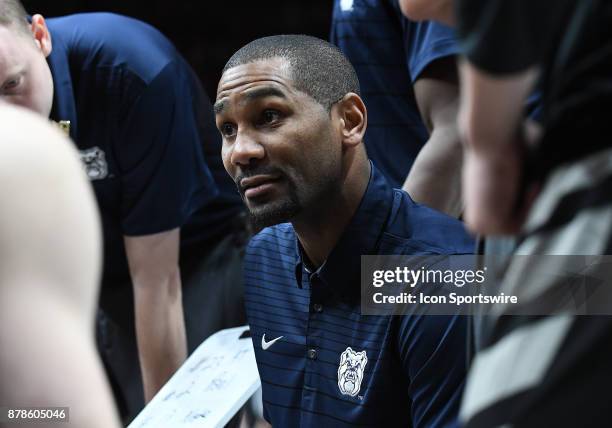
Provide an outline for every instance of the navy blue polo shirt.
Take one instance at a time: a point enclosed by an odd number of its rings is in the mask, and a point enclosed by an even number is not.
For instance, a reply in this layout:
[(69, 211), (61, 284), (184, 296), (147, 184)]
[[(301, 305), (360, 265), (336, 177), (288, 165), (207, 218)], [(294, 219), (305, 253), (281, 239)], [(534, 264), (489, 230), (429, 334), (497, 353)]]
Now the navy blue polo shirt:
[(104, 234), (104, 283), (118, 283), (130, 278), (122, 237), (153, 234), (181, 227), (181, 256), (186, 256), (188, 249), (211, 242), (228, 229), (233, 218), (243, 207), (233, 184), (223, 168), (220, 156), (221, 144), (215, 125), (211, 104), (191, 69), (167, 39), (151, 26), (133, 19), (108, 13), (91, 13), (48, 19), (54, 49), (48, 58), (55, 90), (51, 120), (70, 120), (70, 136), (76, 144), (96, 195), (102, 218)]
[(369, 157), (387, 178), (393, 187), (402, 186), (416, 157), (428, 138), (428, 132), (422, 121), (413, 92), (412, 86), (427, 66), (438, 59), (455, 55), (459, 52), (454, 36), (454, 30), (433, 22), (411, 22), (403, 16), (397, 0), (335, 0), (334, 5), (330, 41), (339, 47), (355, 67), (361, 86), (361, 93), (368, 110), (368, 128), (365, 135), (365, 142)]
[[(283, 224), (265, 229), (250, 241), (245, 261), (245, 296), (247, 313), (263, 390), (264, 417), (277, 427), (388, 426), (441, 427), (453, 422), (457, 414), (466, 370), (466, 318), (457, 316), (361, 316), (360, 311), (360, 256), (367, 254), (469, 254), (475, 248), (460, 222), (412, 201), (405, 192), (390, 187), (383, 175), (373, 167), (369, 185), (356, 213), (323, 266), (316, 273), (310, 273), (302, 262), (300, 245), (291, 224)], [(347, 367), (358, 368), (351, 373), (362, 373), (361, 378), (346, 378)]]

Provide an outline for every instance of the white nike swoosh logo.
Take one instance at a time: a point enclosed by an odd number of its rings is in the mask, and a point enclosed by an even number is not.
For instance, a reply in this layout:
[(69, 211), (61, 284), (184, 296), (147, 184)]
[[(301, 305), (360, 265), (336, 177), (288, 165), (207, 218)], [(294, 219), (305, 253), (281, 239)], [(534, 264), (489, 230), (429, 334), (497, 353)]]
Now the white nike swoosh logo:
[(265, 333), (264, 333), (261, 340), (261, 346), (263, 350), (267, 350), (269, 348), (276, 342), (282, 338), (285, 336), (281, 336), (274, 339), (270, 341), (266, 342), (265, 337)]

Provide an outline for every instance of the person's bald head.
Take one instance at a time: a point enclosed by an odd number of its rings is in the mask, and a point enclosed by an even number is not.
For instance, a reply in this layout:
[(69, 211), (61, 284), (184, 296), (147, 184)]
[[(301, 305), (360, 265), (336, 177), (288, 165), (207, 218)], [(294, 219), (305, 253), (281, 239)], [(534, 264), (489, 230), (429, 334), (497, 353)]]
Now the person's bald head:
[(307, 35), (290, 35), (278, 35), (260, 38), (249, 43), (236, 52), (225, 65), (223, 73), (236, 66), (279, 57), (289, 65), (289, 72), (295, 87), (310, 96), (329, 111), (332, 105), (349, 93), (360, 94), (360, 87), (358, 77), (351, 63), (337, 47), (326, 41)]
[[(78, 158), (75, 148), (59, 125), (25, 108), (0, 101), (0, 160), (5, 162), (8, 157), (18, 153), (24, 156), (27, 155), (33, 159), (26, 165), (13, 165), (6, 163), (2, 164), (2, 170), (24, 168), (36, 170), (35, 164), (53, 164), (57, 157), (64, 158), (69, 157)], [(36, 151), (38, 156), (32, 156)]]
[(93, 190), (80, 162), (77, 150), (64, 134), (46, 119), (26, 109), (0, 102), (0, 241), (0, 315), (0, 341), (3, 347), (0, 357), (0, 402), (25, 406), (70, 406), (70, 425), (94, 428), (119, 428), (118, 417), (111, 397), (111, 391), (96, 352), (93, 327), (97, 305), (102, 256), (101, 227)]
[[(52, 234), (71, 236), (71, 228), (91, 229), (91, 224), (97, 217), (93, 195), (87, 178), (75, 147), (58, 126), (27, 109), (0, 102), (0, 197), (3, 203), (0, 207), (0, 252), (3, 256), (0, 265), (0, 279), (6, 272), (1, 266), (16, 266), (22, 253), (50, 250), (37, 266), (31, 266), (32, 271), (37, 268), (44, 269), (50, 274), (64, 275), (66, 291), (73, 284), (93, 283), (98, 276), (98, 266), (99, 249), (96, 243), (79, 245), (80, 255), (72, 252), (69, 257), (75, 260), (81, 258), (92, 261), (88, 264), (83, 261), (83, 269), (75, 269), (62, 265), (71, 247), (58, 245), (56, 252), (51, 251), (53, 244), (45, 240), (45, 236)], [(82, 306), (93, 312), (95, 301), (90, 293), (77, 286), (69, 291)], [(94, 243), (98, 241), (97, 230), (88, 233)], [(56, 216), (61, 212), (72, 220), (66, 222)], [(16, 245), (21, 240), (21, 247), (9, 250), (10, 245)], [(31, 237), (22, 236), (24, 230), (30, 230)], [(69, 278), (68, 274), (77, 276)], [(84, 227), (82, 221), (88, 223)], [(86, 247), (88, 254), (84, 253)]]

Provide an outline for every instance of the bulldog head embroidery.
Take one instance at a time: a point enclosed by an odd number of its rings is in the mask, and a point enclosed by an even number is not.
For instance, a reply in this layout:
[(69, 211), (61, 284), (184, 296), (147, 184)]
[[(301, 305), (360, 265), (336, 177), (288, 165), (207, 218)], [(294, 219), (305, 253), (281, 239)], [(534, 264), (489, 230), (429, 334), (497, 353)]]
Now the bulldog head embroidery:
[(108, 166), (104, 152), (98, 147), (93, 147), (89, 149), (79, 151), (80, 157), (86, 172), (90, 180), (100, 180), (106, 178), (108, 175)]
[(347, 349), (341, 354), (340, 363), (338, 370), (338, 384), (340, 391), (343, 395), (347, 395), (354, 397), (358, 394), (360, 389), (365, 367), (368, 360), (366, 355), (366, 351), (357, 352), (353, 351), (351, 347), (347, 347)]

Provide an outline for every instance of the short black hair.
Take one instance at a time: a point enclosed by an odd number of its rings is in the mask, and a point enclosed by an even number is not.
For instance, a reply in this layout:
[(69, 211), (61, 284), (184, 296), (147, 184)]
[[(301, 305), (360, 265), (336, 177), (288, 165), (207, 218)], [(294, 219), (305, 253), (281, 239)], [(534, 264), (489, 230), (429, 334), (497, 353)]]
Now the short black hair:
[(349, 91), (360, 95), (360, 88), (357, 75), (351, 63), (337, 47), (323, 40), (307, 35), (276, 35), (257, 39), (244, 46), (233, 55), (224, 67), (223, 72), (231, 68), (261, 60), (280, 58), (287, 60), (290, 66), (292, 80), (297, 89), (307, 94), (321, 104), (329, 111), (331, 106), (343, 98)]
[(28, 23), (28, 15), (22, 4), (19, 0), (0, 0), (0, 25), (7, 26), (5, 27), (15, 26), (18, 30), (29, 33), (27, 25)]

